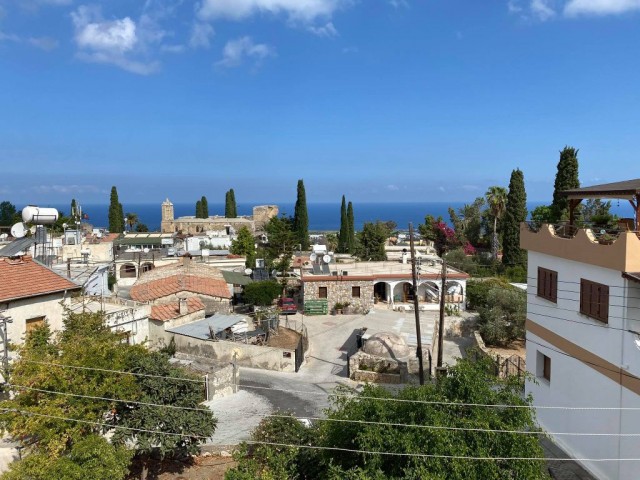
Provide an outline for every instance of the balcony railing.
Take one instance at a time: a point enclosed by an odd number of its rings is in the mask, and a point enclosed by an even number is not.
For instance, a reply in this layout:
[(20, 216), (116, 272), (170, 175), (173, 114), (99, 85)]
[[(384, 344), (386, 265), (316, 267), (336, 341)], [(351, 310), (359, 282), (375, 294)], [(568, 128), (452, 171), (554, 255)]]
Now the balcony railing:
[[(550, 225), (553, 233), (556, 237), (565, 238), (574, 238), (579, 230), (588, 230), (595, 241), (602, 244), (611, 244), (617, 240), (621, 233), (629, 231), (629, 230), (616, 227), (612, 228), (608, 228), (588, 223), (582, 223), (579, 225), (572, 225), (567, 222), (559, 222)], [(526, 223), (528, 230), (536, 233), (541, 229), (542, 223), (530, 221)]]

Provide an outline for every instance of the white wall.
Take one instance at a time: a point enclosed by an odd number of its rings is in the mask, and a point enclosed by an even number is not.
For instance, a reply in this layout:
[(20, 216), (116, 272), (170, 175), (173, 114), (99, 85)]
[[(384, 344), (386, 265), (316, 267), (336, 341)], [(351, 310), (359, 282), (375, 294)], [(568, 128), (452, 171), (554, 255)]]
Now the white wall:
[[(639, 321), (626, 319), (631, 316), (639, 318), (640, 309), (631, 310), (626, 293), (639, 298), (634, 302), (640, 302), (640, 290), (623, 279), (620, 271), (575, 262), (530, 251), (528, 266), (528, 307), (527, 318), (578, 346), (613, 364), (614, 368), (627, 364), (630, 373), (638, 376), (640, 367), (640, 351), (634, 345), (634, 335), (623, 331)], [(592, 433), (640, 433), (640, 411), (622, 412), (619, 407), (631, 406), (640, 407), (640, 397), (582, 361), (528, 331), (527, 336), (527, 369), (538, 379), (526, 382), (526, 394), (532, 394), (536, 406), (587, 407), (609, 407), (615, 410), (585, 410), (537, 409), (537, 418), (543, 428), (549, 432)], [(640, 450), (640, 437), (555, 435), (554, 440), (576, 458), (636, 458)], [(610, 289), (608, 325), (579, 313), (580, 278), (608, 285)], [(638, 479), (638, 462), (613, 462), (583, 462), (584, 466), (599, 478), (629, 480)], [(558, 272), (558, 299), (556, 304), (537, 296), (537, 266)], [(551, 358), (551, 378), (549, 382), (541, 377), (542, 367), (540, 353)]]

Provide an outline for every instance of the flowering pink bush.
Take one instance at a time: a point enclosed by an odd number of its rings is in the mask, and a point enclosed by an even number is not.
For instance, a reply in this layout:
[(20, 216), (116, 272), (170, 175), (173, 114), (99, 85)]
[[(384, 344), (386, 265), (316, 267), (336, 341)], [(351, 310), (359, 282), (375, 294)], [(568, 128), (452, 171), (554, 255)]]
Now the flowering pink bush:
[(467, 241), (463, 248), (465, 255), (471, 256), (476, 254), (476, 248)]

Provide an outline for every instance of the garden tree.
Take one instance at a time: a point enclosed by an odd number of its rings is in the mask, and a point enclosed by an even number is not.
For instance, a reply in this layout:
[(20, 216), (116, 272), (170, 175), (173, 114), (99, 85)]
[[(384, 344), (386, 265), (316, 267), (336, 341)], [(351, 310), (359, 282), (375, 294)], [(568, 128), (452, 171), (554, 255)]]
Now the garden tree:
[(122, 233), (124, 230), (124, 217), (123, 212), (122, 205), (119, 201), (117, 190), (115, 186), (112, 186), (110, 197), (110, 203), (108, 212), (109, 226), (109, 231), (112, 233)]
[(22, 221), (18, 214), (14, 205), (8, 201), (2, 201), (0, 204), (0, 226), (10, 226), (17, 222)]
[(482, 210), (485, 204), (485, 199), (482, 197), (477, 197), (472, 204), (465, 204), (456, 212), (451, 206), (448, 210), (453, 228), (460, 244), (464, 245), (468, 243), (474, 247), (480, 246), (482, 234)]
[(293, 231), (293, 218), (282, 215), (279, 217), (272, 217), (265, 225), (264, 229), (267, 234), (268, 242), (263, 248), (266, 264), (269, 269), (274, 269), (279, 272), (283, 273), (289, 271), (291, 264), (291, 259), (294, 249), (297, 244), (295, 233)]
[(274, 300), (282, 293), (282, 286), (275, 281), (271, 280), (260, 281), (247, 284), (244, 289), (244, 296), (245, 302), (251, 304), (259, 306), (267, 306), (272, 305)]
[[(463, 358), (435, 383), (419, 386), (408, 386), (395, 393), (381, 386), (367, 384), (361, 393), (355, 394), (344, 387), (338, 387), (338, 393), (342, 393), (327, 412), (328, 421), (317, 421), (309, 428), (303, 428), (296, 419), (276, 418), (264, 420), (252, 436), (252, 441), (300, 445), (300, 447), (290, 447), (256, 444), (248, 456), (246, 445), (235, 455), (238, 465), (227, 473), (226, 480), (290, 478), (329, 480), (358, 479), (425, 479), (474, 480), (514, 478), (539, 479), (548, 478), (542, 458), (544, 454), (537, 435), (520, 433), (538, 430), (531, 408), (491, 408), (486, 405), (512, 405), (522, 407), (530, 406), (531, 398), (521, 398), (522, 385), (514, 375), (504, 380), (494, 377), (491, 360), (482, 358), (476, 363)], [(524, 460), (502, 461), (474, 460), (450, 457), (519, 458)], [(417, 428), (393, 426), (389, 424), (429, 425), (437, 428)], [(397, 452), (403, 455), (376, 455), (363, 452)], [(456, 407), (455, 402), (468, 405)], [(426, 453), (434, 457), (420, 457)], [(323, 450), (325, 448), (345, 450)]]
[(209, 218), (208, 202), (206, 197), (202, 196), (200, 201), (201, 203), (201, 218)]
[(202, 216), (203, 212), (201, 199), (196, 201), (195, 210), (195, 218), (203, 218)]
[(454, 230), (447, 225), (443, 220), (442, 217), (435, 218), (428, 214), (425, 218), (425, 224), (418, 225), (418, 229), (422, 237), (434, 243), (434, 247), (438, 255), (442, 257), (446, 252), (459, 246), (460, 244)]
[(338, 236), (336, 233), (332, 232), (328, 232), (323, 235), (324, 239), (324, 243), (327, 247), (327, 251), (336, 251), (338, 246)]
[(81, 220), (80, 212), (78, 210), (78, 206), (76, 201), (75, 198), (71, 200), (70, 216), (73, 220), (74, 224), (76, 222), (80, 222)]
[(138, 223), (138, 216), (136, 213), (128, 212), (130, 213), (126, 213), (125, 217), (126, 223), (129, 227), (129, 232), (133, 231), (134, 226)]
[(136, 225), (135, 230), (137, 232), (149, 232), (149, 229), (147, 225), (143, 223), (138, 222)]
[[(213, 422), (210, 411), (156, 408), (157, 410), (144, 409), (137, 402), (171, 404), (196, 408), (202, 397), (200, 383), (188, 382), (188, 387), (178, 385), (178, 380), (166, 380), (162, 385), (151, 382), (149, 377), (124, 376), (120, 371), (154, 374), (160, 372), (174, 378), (179, 371), (168, 363), (168, 357), (150, 353), (142, 346), (131, 346), (122, 342), (123, 336), (107, 328), (103, 313), (76, 313), (68, 311), (64, 320), (64, 331), (53, 336), (47, 324), (28, 333), (24, 346), (19, 348), (19, 357), (12, 367), (10, 381), (16, 394), (14, 398), (0, 402), (0, 407), (10, 410), (0, 418), (0, 425), (13, 437), (19, 440), (30, 454), (48, 456), (51, 463), (59, 463), (55, 468), (74, 469), (70, 462), (79, 464), (86, 478), (108, 478), (115, 480), (125, 477), (117, 467), (130, 454), (122, 450), (133, 448), (133, 453), (144, 458), (151, 442), (165, 454), (170, 451), (180, 454), (184, 449), (193, 450), (193, 436), (208, 436)], [(105, 461), (113, 465), (109, 475), (103, 472), (105, 465), (91, 460), (91, 451), (96, 448), (96, 440), (91, 444), (91, 436), (113, 432), (113, 450), (106, 449), (104, 454), (112, 458)], [(136, 441), (127, 436), (133, 433), (122, 426), (155, 425), (148, 429), (177, 432), (188, 431), (188, 436), (163, 435), (173, 439), (162, 439), (159, 435), (136, 432)], [(30, 463), (15, 468), (32, 468), (34, 478), (42, 464), (36, 456)], [(117, 442), (116, 438), (127, 438), (127, 445)], [(55, 475), (48, 478), (75, 478)], [(27, 456), (20, 462), (25, 462), (31, 457)]]
[(356, 240), (355, 231), (354, 216), (353, 205), (351, 201), (349, 201), (347, 209), (348, 233), (348, 253), (354, 254), (356, 249)]
[(295, 205), (293, 221), (293, 228), (296, 238), (298, 244), (300, 244), (302, 250), (309, 250), (309, 233), (308, 229), (309, 223), (305, 189), (304, 184), (302, 179), (299, 179), (297, 186), (297, 197)]
[(507, 345), (514, 340), (524, 338), (526, 314), (526, 292), (510, 285), (506, 280), (498, 279), (490, 279), (483, 281), (470, 281), (467, 285), (467, 299), (469, 308), (478, 311), (479, 315), (478, 322), (479, 330), (485, 342), (490, 345), (501, 346)]
[(611, 201), (603, 201), (600, 199), (588, 199), (585, 204), (582, 205), (581, 214), (581, 223), (590, 225), (597, 228), (612, 228), (617, 224), (618, 217), (610, 212), (611, 205)]
[(342, 198), (340, 218), (340, 228), (338, 236), (338, 243), (337, 252), (342, 253), (348, 253), (348, 218), (346, 202), (345, 196), (343, 194)]
[(527, 256), (526, 251), (520, 248), (520, 224), (525, 221), (527, 217), (526, 194), (523, 174), (521, 170), (516, 169), (512, 171), (509, 186), (504, 217), (502, 224), (502, 240), (503, 252), (502, 263), (505, 265), (520, 265), (525, 263)]
[(507, 195), (507, 191), (504, 187), (494, 186), (490, 186), (485, 195), (489, 211), (493, 220), (493, 235), (491, 245), (492, 255), (495, 260), (498, 256), (499, 244), (497, 226), (498, 228), (498, 222), (504, 214), (506, 206)]
[(568, 218), (568, 199), (561, 192), (566, 190), (578, 188), (580, 187), (579, 177), (578, 150), (572, 147), (566, 146), (560, 153), (560, 158), (557, 167), (557, 171), (554, 184), (553, 200), (551, 207), (552, 221), (557, 222), (564, 218)]
[(385, 250), (385, 246), (391, 232), (387, 223), (380, 221), (373, 222), (365, 222), (362, 229), (357, 236), (357, 245), (356, 254), (362, 261), (383, 261), (387, 259)]
[[(128, 359), (127, 370), (139, 374), (135, 378), (140, 393), (138, 403), (134, 404), (119, 403), (115, 406), (118, 429), (114, 431), (112, 442), (116, 445), (126, 445), (133, 448), (142, 465), (141, 480), (146, 480), (149, 463), (155, 458), (183, 458), (187, 455), (198, 453), (204, 440), (212, 435), (216, 427), (216, 421), (210, 409), (199, 406), (203, 399), (203, 383), (201, 378), (195, 375), (190, 375), (183, 369), (169, 363), (169, 357), (161, 352), (132, 351)], [(157, 405), (171, 405), (171, 408), (158, 407)], [(179, 436), (174, 433), (184, 433)]]
[(22, 460), (9, 464), (9, 470), (0, 476), (0, 480), (49, 480), (53, 479), (82, 480), (89, 478), (93, 480), (113, 480), (125, 478), (129, 472), (129, 467), (133, 451), (123, 446), (115, 446), (99, 434), (92, 433), (86, 436), (71, 445), (67, 452), (58, 457), (52, 457), (46, 453), (38, 451), (27, 456)]
[(238, 230), (236, 238), (231, 242), (230, 253), (237, 255), (245, 256), (246, 260), (246, 266), (250, 268), (254, 268), (256, 255), (255, 239), (248, 227), (243, 226)]
[(531, 210), (531, 222), (534, 226), (539, 227), (545, 223), (553, 223), (553, 217), (552, 212), (550, 206), (541, 205)]
[(237, 207), (236, 203), (234, 190), (230, 189), (226, 194), (225, 201), (225, 218), (237, 218)]

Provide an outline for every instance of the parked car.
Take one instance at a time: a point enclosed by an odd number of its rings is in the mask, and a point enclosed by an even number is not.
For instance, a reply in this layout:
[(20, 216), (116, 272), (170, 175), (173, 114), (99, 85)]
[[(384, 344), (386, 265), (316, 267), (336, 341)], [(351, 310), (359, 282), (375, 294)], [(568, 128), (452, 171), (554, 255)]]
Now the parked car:
[(279, 299), (278, 300), (277, 305), (280, 312), (281, 313), (286, 315), (291, 314), (297, 314), (297, 306), (293, 299), (284, 297)]

